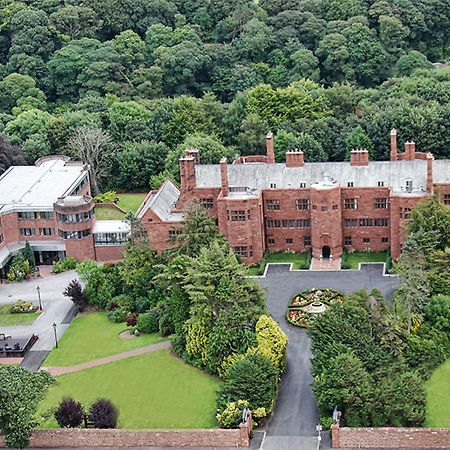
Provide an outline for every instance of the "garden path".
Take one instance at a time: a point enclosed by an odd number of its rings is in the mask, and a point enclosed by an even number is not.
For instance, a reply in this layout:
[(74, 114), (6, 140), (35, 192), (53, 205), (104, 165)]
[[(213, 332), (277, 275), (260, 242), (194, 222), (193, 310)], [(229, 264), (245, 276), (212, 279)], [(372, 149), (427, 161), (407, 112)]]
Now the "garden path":
[(158, 343), (128, 351), (90, 361), (67, 367), (58, 367), (54, 366), (42, 367), (41, 370), (45, 370), (53, 376), (59, 376), (70, 373), (77, 372), (90, 368), (107, 364), (116, 361), (152, 352), (162, 349), (170, 348), (170, 342), (168, 341)]

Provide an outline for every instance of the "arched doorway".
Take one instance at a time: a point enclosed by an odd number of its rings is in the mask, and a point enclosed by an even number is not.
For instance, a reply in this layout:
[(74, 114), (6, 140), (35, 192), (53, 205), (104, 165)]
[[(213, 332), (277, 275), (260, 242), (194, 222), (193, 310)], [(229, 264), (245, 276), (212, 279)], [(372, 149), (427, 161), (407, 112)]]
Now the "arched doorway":
[(331, 250), (329, 246), (323, 246), (322, 249), (322, 257), (325, 258), (330, 258), (331, 254)]

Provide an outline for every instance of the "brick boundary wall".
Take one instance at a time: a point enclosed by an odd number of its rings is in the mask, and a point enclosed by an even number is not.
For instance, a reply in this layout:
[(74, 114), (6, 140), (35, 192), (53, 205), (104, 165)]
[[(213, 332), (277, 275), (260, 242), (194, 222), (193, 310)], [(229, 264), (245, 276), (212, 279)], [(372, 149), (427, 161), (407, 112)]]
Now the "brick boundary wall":
[[(61, 448), (65, 447), (74, 448), (99, 447), (215, 447), (232, 447), (241, 448), (249, 446), (249, 430), (247, 424), (243, 424), (240, 429), (233, 429), (229, 430), (221, 429), (165, 430), (135, 430), (113, 429), (51, 429), (33, 430), (30, 442), (30, 448)], [(0, 436), (0, 447), (5, 448), (4, 438)]]
[(450, 429), (386, 427), (374, 428), (356, 428), (340, 427), (335, 423), (332, 427), (332, 448), (397, 448), (450, 448)]

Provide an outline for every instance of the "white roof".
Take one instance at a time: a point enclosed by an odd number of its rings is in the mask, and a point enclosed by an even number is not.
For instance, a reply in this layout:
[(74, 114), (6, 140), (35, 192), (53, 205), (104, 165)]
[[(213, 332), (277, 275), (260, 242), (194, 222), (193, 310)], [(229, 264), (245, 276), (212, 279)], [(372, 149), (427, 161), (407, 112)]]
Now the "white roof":
[[(412, 191), (416, 193), (426, 192), (427, 168), (427, 162), (423, 160), (415, 160), (413, 161), (370, 161), (368, 166), (351, 166), (349, 162), (325, 162), (307, 163), (302, 167), (286, 167), (285, 163), (270, 164), (264, 163), (234, 164), (228, 165), (228, 178), (230, 187), (246, 187), (251, 191), (257, 191), (270, 188), (272, 184), (279, 188), (299, 188), (301, 183), (306, 183), (306, 188), (327, 178), (333, 179), (342, 187), (346, 188), (351, 181), (354, 187), (377, 187), (379, 182), (384, 182), (384, 187), (391, 187), (394, 192), (401, 193), (406, 191), (406, 181), (412, 181), (413, 185)], [(221, 187), (220, 165), (196, 165), (196, 181), (197, 187)], [(450, 160), (438, 160), (433, 162), (433, 179), (435, 183), (441, 183), (450, 182)]]
[(99, 233), (130, 233), (130, 224), (124, 221), (120, 220), (96, 220), (94, 228), (94, 234)]
[(38, 166), (12, 166), (0, 176), (0, 212), (35, 210), (53, 210), (53, 204), (58, 198), (70, 193), (70, 192), (86, 175), (86, 169), (82, 163), (65, 162), (67, 158), (61, 157), (54, 157), (43, 161)]

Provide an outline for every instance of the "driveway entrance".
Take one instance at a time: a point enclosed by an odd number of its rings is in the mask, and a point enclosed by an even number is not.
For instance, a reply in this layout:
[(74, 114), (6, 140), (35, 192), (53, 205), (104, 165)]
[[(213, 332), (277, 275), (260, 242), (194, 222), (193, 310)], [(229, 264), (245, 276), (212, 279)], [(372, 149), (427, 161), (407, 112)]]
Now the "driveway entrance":
[(260, 286), (267, 289), (267, 306), (271, 315), (279, 324), (288, 337), (289, 341), (287, 352), (287, 369), (280, 385), (276, 406), (261, 448), (265, 450), (277, 450), (292, 449), (317, 450), (317, 435), (316, 426), (320, 420), (317, 407), (311, 387), (312, 379), (310, 371), (310, 361), (311, 355), (309, 339), (305, 330), (289, 325), (285, 319), (285, 315), (289, 299), (297, 292), (311, 288), (330, 288), (338, 290), (346, 294), (365, 288), (370, 291), (375, 288), (380, 290), (386, 299), (390, 299), (399, 279), (395, 276), (384, 275), (384, 264), (361, 264), (361, 270), (327, 271), (291, 271), (289, 264), (269, 264), (265, 276), (257, 278)]

